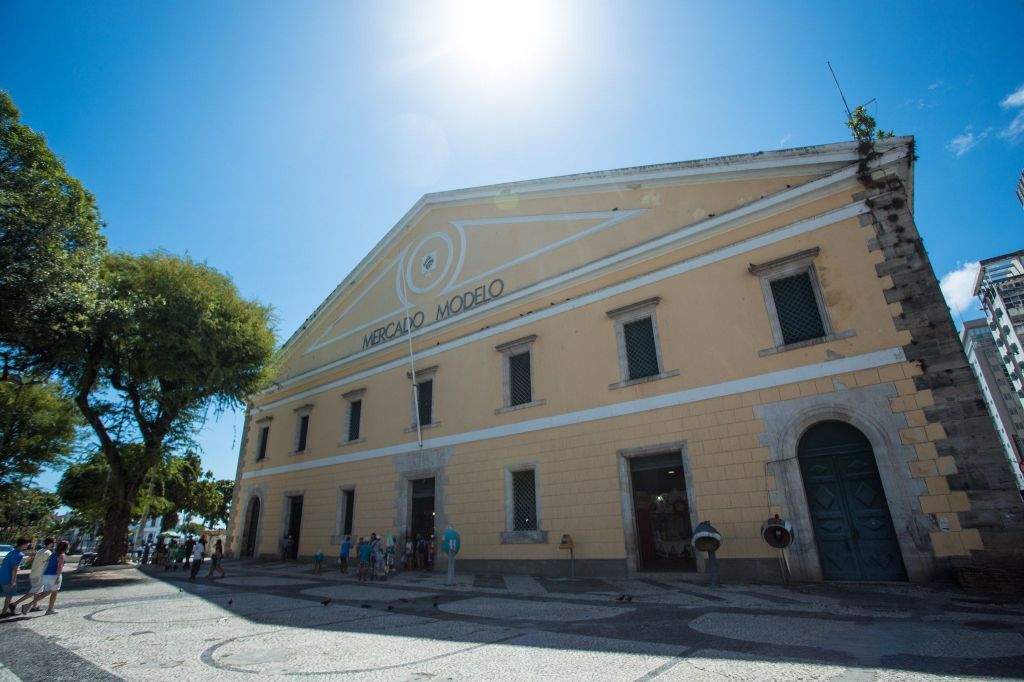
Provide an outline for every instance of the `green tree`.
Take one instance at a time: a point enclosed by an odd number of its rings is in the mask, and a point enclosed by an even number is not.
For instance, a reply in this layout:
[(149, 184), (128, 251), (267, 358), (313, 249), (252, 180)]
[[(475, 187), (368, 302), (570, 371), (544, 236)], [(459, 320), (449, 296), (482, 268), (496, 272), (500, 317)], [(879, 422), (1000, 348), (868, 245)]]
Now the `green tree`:
[(91, 526), (102, 523), (106, 516), (107, 500), (109, 493), (110, 469), (101, 453), (97, 452), (85, 459), (68, 466), (58, 484), (57, 491), (61, 503), (71, 508), (75, 516), (82, 520), (84, 524)]
[(58, 386), (45, 382), (22, 382), (17, 383), (0, 382), (0, 495), (19, 486), (39, 473), (43, 466), (60, 463), (73, 452), (76, 443), (77, 427), (83, 423), (74, 403), (62, 395)]
[(105, 242), (100, 232), (101, 222), (94, 198), (77, 180), (69, 175), (60, 159), (49, 149), (43, 136), (20, 122), (20, 114), (8, 93), (0, 91), (0, 312), (0, 359), (3, 363), (0, 381), (15, 373), (25, 373), (34, 367), (48, 368), (55, 361), (54, 352), (60, 348), (54, 339), (72, 337), (89, 326), (97, 301), (97, 283)]
[(242, 299), (229, 279), (208, 266), (161, 253), (142, 256), (115, 254), (106, 257), (101, 274), (105, 304), (86, 331), (78, 354), (65, 353), (59, 370), (75, 397), (76, 404), (96, 436), (110, 472), (102, 543), (98, 552), (98, 564), (119, 562), (127, 550), (127, 530), (135, 507), (153, 471), (163, 461), (168, 450), (188, 444), (194, 430), (208, 408), (219, 409), (238, 405), (266, 383), (274, 346), (269, 307)]
[(0, 535), (6, 538), (26, 537), (30, 538), (43, 536), (50, 532), (56, 525), (53, 513), (60, 503), (58, 495), (34, 488), (9, 491), (0, 497)]
[(847, 121), (846, 125), (851, 131), (853, 138), (859, 142), (869, 142), (878, 139), (884, 139), (894, 137), (893, 131), (885, 131), (878, 129), (876, 121), (874, 117), (867, 113), (866, 109), (862, 105), (856, 107)]

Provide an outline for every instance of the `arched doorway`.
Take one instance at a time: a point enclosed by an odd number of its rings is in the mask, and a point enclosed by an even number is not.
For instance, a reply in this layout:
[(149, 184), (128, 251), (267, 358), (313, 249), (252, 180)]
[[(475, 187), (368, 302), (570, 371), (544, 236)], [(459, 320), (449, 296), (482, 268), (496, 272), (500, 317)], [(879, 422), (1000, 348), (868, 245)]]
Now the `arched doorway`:
[(907, 580), (906, 572), (874, 454), (869, 441), (858, 429), (844, 422), (824, 421), (809, 428), (801, 438), (798, 447), (798, 456), (823, 574), (826, 580)]
[(251, 557), (255, 556), (257, 545), (257, 535), (260, 513), (260, 501), (259, 497), (253, 497), (250, 502), (247, 517), (244, 547), (243, 548), (243, 556)]

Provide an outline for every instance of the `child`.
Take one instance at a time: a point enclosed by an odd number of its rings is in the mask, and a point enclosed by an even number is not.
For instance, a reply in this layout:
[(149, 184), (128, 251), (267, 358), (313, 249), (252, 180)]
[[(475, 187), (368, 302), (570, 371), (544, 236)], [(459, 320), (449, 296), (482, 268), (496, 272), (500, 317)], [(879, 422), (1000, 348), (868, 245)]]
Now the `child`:
[(324, 558), (324, 554), (322, 549), (318, 549), (314, 556), (314, 565), (313, 574), (320, 574)]
[(57, 593), (61, 587), (61, 575), (63, 570), (66, 553), (70, 544), (66, 541), (61, 541), (57, 545), (53, 555), (49, 559), (42, 580), (40, 588), (31, 604), (23, 604), (20, 611), (24, 616), (41, 601), (44, 597), (49, 596), (49, 605), (44, 615), (52, 615), (57, 613), (54, 607), (57, 597)]
[(0, 617), (6, 617), (14, 615), (14, 608), (11, 602), (16, 593), (17, 585), (17, 574), (24, 557), (24, 551), (28, 546), (30, 542), (27, 538), (18, 538), (15, 544), (15, 548), (6, 555), (0, 568), (0, 590), (4, 597), (4, 602)]

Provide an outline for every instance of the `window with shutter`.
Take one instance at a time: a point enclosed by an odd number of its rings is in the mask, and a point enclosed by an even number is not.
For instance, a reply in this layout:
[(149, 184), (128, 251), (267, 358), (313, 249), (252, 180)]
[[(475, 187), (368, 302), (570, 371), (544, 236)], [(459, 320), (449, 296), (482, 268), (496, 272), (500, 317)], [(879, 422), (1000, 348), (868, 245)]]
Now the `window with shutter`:
[(347, 440), (352, 441), (358, 440), (360, 436), (361, 416), (362, 400), (355, 400), (349, 403), (349, 412)]
[(633, 380), (655, 375), (659, 373), (658, 359), (653, 327), (652, 318), (647, 317), (623, 325), (623, 333), (625, 341), (628, 370), (628, 379)]
[(432, 424), (433, 388), (433, 380), (427, 380), (417, 384), (417, 407), (420, 425)]
[(809, 273), (804, 272), (793, 276), (772, 280), (770, 284), (779, 324), (785, 345), (826, 336), (824, 327)]
[(512, 472), (513, 514), (513, 531), (533, 531), (538, 530), (537, 517), (535, 469), (524, 470)]
[(509, 364), (509, 404), (513, 406), (525, 404), (532, 402), (531, 357), (529, 350), (528, 352), (510, 356), (508, 360)]

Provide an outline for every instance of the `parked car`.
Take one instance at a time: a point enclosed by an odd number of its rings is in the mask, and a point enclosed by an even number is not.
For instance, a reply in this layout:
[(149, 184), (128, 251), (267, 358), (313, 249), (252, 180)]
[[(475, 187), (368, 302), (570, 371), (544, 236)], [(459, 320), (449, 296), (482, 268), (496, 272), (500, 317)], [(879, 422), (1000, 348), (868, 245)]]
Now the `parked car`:
[(14, 546), (10, 544), (0, 544), (0, 560), (3, 560), (9, 552), (14, 550)]

